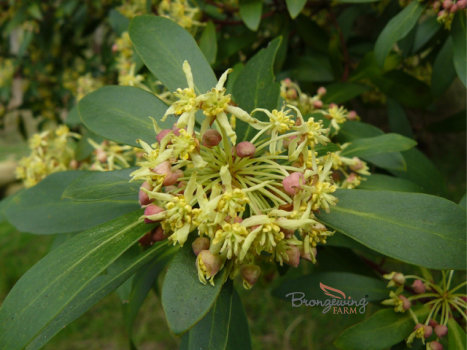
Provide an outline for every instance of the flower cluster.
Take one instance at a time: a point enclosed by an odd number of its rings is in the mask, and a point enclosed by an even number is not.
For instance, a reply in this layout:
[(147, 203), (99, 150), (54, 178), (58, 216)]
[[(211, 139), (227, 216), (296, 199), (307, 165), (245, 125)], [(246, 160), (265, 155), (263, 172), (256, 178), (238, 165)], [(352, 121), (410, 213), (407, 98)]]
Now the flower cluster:
[(171, 19), (187, 30), (191, 30), (197, 27), (203, 24), (196, 19), (200, 16), (200, 12), (198, 8), (191, 6), (187, 0), (162, 0), (158, 6), (158, 14), (161, 16), (166, 17)]
[[(458, 286), (453, 286), (453, 280), (454, 270), (441, 272), (442, 276), (440, 283), (435, 283), (432, 274), (427, 270), (423, 268), (423, 272), (424, 277), (413, 275), (404, 275), (399, 272), (393, 272), (383, 276), (389, 280), (388, 288), (395, 288), (395, 290), (391, 290), (389, 296), (391, 297), (381, 303), (385, 305), (393, 306), (395, 312), (408, 312), (412, 318), (415, 324), (414, 330), (408, 337), (406, 341), (409, 346), (417, 338), (424, 342), (431, 339), (425, 347), (429, 350), (442, 350), (443, 347), (440, 341), (448, 332), (447, 324), (449, 319), (457, 315), (466, 320), (467, 296), (464, 292), (467, 282), (460, 283)], [(421, 323), (412, 308), (415, 302), (421, 303), (430, 310), (425, 320)], [(404, 295), (405, 290), (413, 292), (409, 297)], [(413, 280), (412, 284), (408, 288), (406, 285), (409, 280)]]
[[(174, 92), (176, 100), (167, 110), (162, 119), (177, 117), (172, 129), (160, 129), (155, 120), (156, 142), (152, 144), (139, 140), (145, 153), (138, 169), (132, 173), (132, 181), (143, 181), (139, 195), (140, 203), (145, 209), (143, 217), (147, 223), (160, 223), (156, 231), (149, 233), (153, 240), (166, 239), (181, 246), (190, 241), (196, 255), (199, 278), (202, 283), (214, 283), (214, 277), (222, 268), (232, 278), (241, 273), (245, 287), (250, 288), (260, 276), (259, 264), (264, 260), (298, 266), (301, 258), (316, 262), (317, 244), (323, 244), (333, 233), (314, 215), (321, 210), (328, 211), (338, 202), (333, 195), (339, 184), (334, 175), (336, 169), (343, 169), (346, 164), (362, 172), (367, 167), (361, 160), (340, 157), (338, 153), (319, 155), (318, 148), (329, 144), (333, 125), (325, 128), (322, 120), (303, 116), (299, 108), (289, 103), (278, 110), (256, 109), (249, 113), (234, 105), (224, 86), (229, 70), (222, 75), (214, 88), (203, 94), (196, 94), (190, 65), (185, 61), (183, 65), (188, 87)], [(247, 141), (239, 141), (241, 130), (236, 128), (238, 119), (257, 132)], [(335, 118), (327, 107), (317, 111), (332, 122)], [(335, 123), (345, 122), (339, 119)]]

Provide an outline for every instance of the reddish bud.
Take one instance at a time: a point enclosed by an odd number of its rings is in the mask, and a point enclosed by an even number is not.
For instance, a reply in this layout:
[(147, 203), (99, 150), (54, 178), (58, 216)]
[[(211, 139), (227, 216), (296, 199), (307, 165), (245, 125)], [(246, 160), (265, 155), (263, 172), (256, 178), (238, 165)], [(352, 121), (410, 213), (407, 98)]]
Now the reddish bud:
[(254, 285), (257, 281), (261, 273), (261, 270), (259, 266), (251, 264), (247, 264), (249, 265), (243, 265), (240, 270), (243, 279), (247, 284), (250, 287)]
[(434, 330), (437, 336), (441, 338), (442, 337), (446, 336), (448, 332), (448, 327), (445, 325), (439, 325), (439, 324), (435, 326)]
[(204, 250), (208, 250), (210, 246), (210, 242), (209, 238), (205, 237), (198, 237), (193, 241), (192, 246), (193, 253), (197, 256), (198, 256), (200, 252)]
[(159, 226), (152, 231), (152, 240), (155, 242), (161, 241), (165, 239), (166, 237), (164, 231), (161, 226)]
[(427, 344), (427, 350), (442, 350), (444, 349), (442, 344), (436, 341), (432, 341)]
[(313, 103), (313, 107), (317, 109), (319, 109), (323, 107), (323, 102), (320, 100), (315, 101)]
[(298, 97), (297, 91), (294, 89), (289, 89), (286, 94), (287, 96), (287, 98), (294, 100)]
[(457, 4), (453, 4), (450, 8), (451, 9), (449, 9), (451, 13), (453, 13), (457, 11), (458, 9), (458, 8)]
[(327, 91), (325, 87), (319, 87), (317, 91), (318, 95), (321, 96), (325, 95)]
[(350, 120), (356, 120), (358, 119), (358, 115), (356, 111), (352, 110), (348, 112), (347, 119)]
[(113, 44), (111, 49), (113, 53), (116, 53), (118, 50), (118, 45), (115, 43)]
[(141, 189), (143, 188), (148, 190), (152, 190), (152, 189), (151, 185), (147, 182), (145, 181), (141, 186), (139, 192), (139, 201), (141, 206), (147, 205), (151, 203), (153, 200), (149, 198), (148, 194), (143, 190)]
[(405, 311), (409, 309), (410, 309), (411, 305), (411, 301), (409, 299), (402, 295), (398, 295), (400, 296), (398, 297), (403, 303), (403, 308)]
[(175, 185), (178, 181), (178, 179), (184, 175), (183, 171), (179, 169), (178, 168), (175, 172), (171, 172), (165, 176), (163, 183), (164, 186), (168, 186)]
[(453, 4), (452, 0), (444, 0), (442, 4), (444, 9), (449, 9)]
[(438, 325), (438, 321), (437, 323), (434, 319), (432, 319), (429, 321), (429, 325), (433, 327), (436, 327)]
[(417, 294), (420, 294), (425, 293), (426, 289), (425, 286), (421, 280), (418, 279), (413, 282), (412, 287), (413, 291)]
[(353, 157), (354, 164), (353, 164), (348, 167), (353, 171), (358, 171), (364, 168), (364, 163), (357, 157)]
[(99, 162), (104, 163), (107, 161), (107, 155), (105, 151), (100, 148), (99, 148), (95, 150), (96, 156), (96, 158)]
[(76, 160), (74, 159), (70, 161), (69, 165), (70, 169), (77, 169), (79, 166), (79, 162)]
[(298, 267), (298, 266), (300, 262), (300, 251), (299, 247), (291, 245), (287, 248), (286, 253), (288, 257), (288, 261), (286, 263), (291, 266), (294, 267)]
[(212, 147), (216, 146), (221, 142), (222, 138), (221, 134), (216, 130), (212, 129), (208, 129), (203, 135), (202, 138), (202, 145), (206, 146), (207, 147)]
[(159, 175), (167, 175), (171, 173), (171, 166), (169, 162), (168, 161), (164, 161), (152, 169), (153, 172)]
[(138, 241), (141, 246), (146, 247), (150, 246), (153, 244), (152, 235), (152, 231), (150, 231), (147, 233), (138, 240), (140, 241)]
[[(180, 128), (177, 127), (177, 123), (174, 123), (172, 128), (172, 132), (173, 132), (175, 136), (179, 136), (180, 134)], [(185, 129), (186, 131), (186, 128)]]
[(301, 188), (301, 187), (304, 183), (304, 177), (302, 173), (298, 172), (294, 172), (283, 179), (282, 183), (285, 191), (287, 193), (290, 195), (295, 195)]
[(311, 252), (307, 253), (303, 252), (305, 251), (303, 250), (302, 249), (300, 254), (302, 259), (309, 260), (307, 261), (313, 262), (315, 261), (317, 254), (317, 249), (313, 247), (312, 249), (311, 247)]
[(197, 261), (196, 262), (198, 267), (202, 262), (202, 265), (204, 265), (207, 277), (211, 277), (215, 275), (219, 270), (222, 264), (221, 258), (216, 254), (216, 255), (212, 253), (208, 250), (204, 250), (200, 251), (197, 257)]
[(243, 142), (238, 143), (235, 148), (236, 152), (236, 155), (241, 158), (249, 157), (253, 156), (256, 150), (256, 148), (251, 142), (247, 141), (243, 141)]
[[(158, 214), (164, 211), (164, 209), (156, 205), (152, 204), (150, 204), (145, 208), (144, 213), (145, 216), (149, 216), (153, 215)], [(147, 223), (152, 223), (157, 222), (150, 219), (146, 218), (143, 220)]]
[(165, 136), (172, 132), (172, 130), (168, 129), (163, 129), (162, 131), (157, 134), (156, 139), (159, 143), (160, 143)]
[(467, 7), (467, 0), (459, 0), (457, 3), (457, 5), (458, 9), (463, 10), (461, 9), (466, 9)]

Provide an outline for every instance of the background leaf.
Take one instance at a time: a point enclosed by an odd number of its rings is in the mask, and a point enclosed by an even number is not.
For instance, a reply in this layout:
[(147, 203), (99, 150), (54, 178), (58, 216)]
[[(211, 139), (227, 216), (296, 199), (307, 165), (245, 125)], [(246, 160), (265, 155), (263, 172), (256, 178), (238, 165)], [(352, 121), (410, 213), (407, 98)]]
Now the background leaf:
[(163, 123), (159, 122), (168, 107), (164, 103), (151, 93), (135, 87), (123, 86), (106, 86), (84, 97), (78, 104), (79, 112), (82, 121), (91, 131), (108, 139), (125, 144), (135, 146), (139, 146), (136, 140), (141, 139), (151, 144), (155, 142), (155, 132), (150, 117), (155, 118), (162, 128), (171, 128), (170, 118)]
[[(75, 236), (65, 241), (41, 260), (18, 281), (4, 301), (0, 311), (0, 348), (12, 350), (23, 348), (38, 335), (49, 327), (54, 320), (59, 317), (63, 310), (75, 302), (77, 297), (83, 297), (80, 293), (86, 288), (114, 262), (148, 230), (147, 224), (137, 222), (142, 211), (137, 211)], [(65, 314), (65, 319), (70, 316)], [(90, 305), (84, 302), (88, 308)]]
[(78, 232), (110, 220), (139, 208), (139, 204), (136, 195), (134, 200), (123, 201), (118, 202), (111, 198), (97, 202), (85, 202), (62, 198), (63, 191), (75, 180), (87, 172), (81, 171), (68, 171), (52, 174), (33, 187), (20, 192), (12, 197), (4, 209), (5, 218), (21, 232), (44, 234)]
[(382, 254), (413, 264), (435, 269), (465, 269), (466, 256), (465, 245), (465, 211), (458, 205), (445, 199), (425, 194), (400, 192), (355, 190), (339, 190), (335, 193), (339, 200), (337, 206), (331, 209), (330, 214), (324, 213), (319, 214), (320, 219), (329, 226)]
[(217, 52), (217, 45), (216, 30), (214, 25), (212, 21), (206, 23), (205, 28), (202, 33), (201, 38), (200, 36), (199, 46), (201, 50), (210, 64), (214, 64), (216, 60)]
[(239, 13), (241, 18), (245, 24), (250, 30), (255, 31), (257, 30), (261, 21), (262, 8), (263, 2), (262, 0), (239, 0)]
[(434, 96), (439, 96), (449, 88), (453, 81), (456, 76), (456, 71), (454, 67), (453, 60), (453, 44), (452, 39), (450, 36), (445, 42), (442, 47), (439, 51), (434, 62), (433, 67), (431, 83), (431, 90)]
[(426, 7), (418, 2), (412, 2), (389, 21), (379, 36), (375, 44), (375, 53), (376, 59), (380, 66), (383, 66), (386, 57), (395, 43), (406, 36), (415, 25), (419, 18), (425, 8)]
[(448, 349), (466, 349), (467, 347), (467, 336), (465, 331), (455, 320), (450, 318), (447, 325), (449, 330), (448, 331)]
[(368, 156), (376, 154), (400, 151), (409, 149), (415, 146), (416, 142), (413, 140), (398, 134), (389, 133), (378, 136), (367, 138), (356, 139), (340, 153), (343, 156), (349, 157), (356, 156)]
[(286, 0), (286, 6), (291, 18), (293, 19), (297, 17), (300, 13), (304, 7), (307, 1), (305, 0)]
[(191, 67), (195, 85), (195, 89), (197, 93), (205, 93), (216, 85), (217, 81), (216, 77), (209, 64), (190, 33), (171, 20), (163, 17), (150, 15), (136, 16), (130, 23), (129, 31), (130, 37), (136, 51), (150, 71), (171, 91), (175, 91), (178, 88), (183, 88), (187, 87), (186, 77), (182, 69), (183, 62), (187, 60)]
[(365, 178), (358, 187), (359, 189), (374, 190), (402, 191), (403, 192), (423, 192), (420, 187), (416, 184), (408, 180), (381, 174), (373, 174), (370, 176)]
[(326, 86), (327, 93), (323, 97), (323, 101), (326, 103), (333, 103), (340, 104), (344, 102), (348, 101), (360, 95), (369, 89), (369, 87), (364, 85), (352, 83), (344, 82), (337, 82)]
[(460, 11), (455, 17), (452, 24), (451, 35), (453, 42), (453, 46), (454, 52), (453, 56), (454, 64), (455, 69), (459, 78), (466, 87), (467, 87), (466, 54), (467, 37), (466, 36), (466, 20), (464, 11)]
[(390, 98), (387, 99), (388, 116), (389, 124), (391, 131), (395, 132), (410, 138), (413, 138), (413, 135), (409, 120), (408, 120), (405, 112), (401, 105), (394, 100)]
[(206, 315), (216, 300), (221, 290), (223, 281), (223, 273), (220, 273), (215, 279), (215, 286), (211, 286), (210, 284), (204, 285), (199, 281), (197, 270), (195, 263), (196, 259), (191, 247), (191, 242), (190, 240), (185, 243), (183, 248), (179, 251), (169, 265), (166, 275), (163, 282), (161, 298), (163, 307), (169, 327), (174, 333), (179, 334), (183, 333), (192, 327)]

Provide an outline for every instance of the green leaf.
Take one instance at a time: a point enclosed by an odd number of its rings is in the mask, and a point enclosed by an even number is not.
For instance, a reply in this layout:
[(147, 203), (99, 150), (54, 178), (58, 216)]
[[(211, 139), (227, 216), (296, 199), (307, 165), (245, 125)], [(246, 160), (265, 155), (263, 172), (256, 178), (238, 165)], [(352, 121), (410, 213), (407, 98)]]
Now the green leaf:
[(448, 323), (447, 325), (449, 330), (448, 333), (448, 349), (465, 349), (467, 348), (466, 339), (467, 341), (467, 336), (465, 331), (454, 319), (450, 318), (448, 319)]
[[(261, 50), (249, 60), (238, 76), (234, 84), (232, 93), (235, 101), (240, 107), (249, 112), (256, 108), (263, 108), (271, 110), (277, 107), (280, 94), (280, 85), (275, 80), (273, 71), (274, 61), (281, 42), (281, 38), (277, 38), (269, 43), (268, 47)], [(251, 129), (249, 125), (237, 119), (237, 134), (240, 140), (248, 139)], [(258, 113), (254, 115), (261, 120), (262, 114)]]
[(242, 303), (238, 294), (233, 287), (232, 283), (227, 283), (222, 289), (215, 303), (209, 313), (187, 333), (183, 336), (180, 350), (197, 350), (201, 349), (212, 350), (230, 350), (243, 349), (247, 350), (251, 349), (250, 333), (248, 323)]
[[(114, 262), (148, 230), (147, 225), (138, 221), (141, 212), (137, 211), (77, 235), (65, 241), (41, 260), (18, 281), (4, 301), (0, 313), (0, 348), (9, 350), (22, 349), (33, 341), (43, 344), (44, 339), (35, 338), (43, 332), (49, 338), (65, 325), (83, 312), (82, 308), (87, 309), (96, 301), (93, 296), (93, 292), (100, 293), (105, 284), (113, 283), (115, 278), (120, 278), (122, 273), (127, 272), (138, 265), (141, 261), (148, 262), (145, 258), (124, 265), (123, 271), (116, 275), (101, 275)], [(108, 279), (103, 285), (98, 277)], [(37, 348), (34, 344), (30, 344), (32, 348)], [(93, 299), (91, 304), (88, 299)], [(86, 290), (86, 295), (82, 294)]]
[(208, 21), (203, 31), (199, 42), (199, 46), (201, 50), (210, 64), (214, 64), (216, 60), (217, 52), (217, 45), (216, 30), (214, 25), (212, 21)]
[(314, 52), (311, 54), (299, 58), (292, 62), (293, 71), (292, 69), (292, 75), (298, 80), (304, 82), (328, 82), (334, 80), (334, 76), (331, 64), (329, 58), (325, 55), (318, 52)]
[(111, 9), (109, 13), (108, 20), (111, 27), (119, 37), (122, 33), (128, 30), (129, 23), (129, 19), (121, 13), (115, 9)]
[(326, 86), (327, 93), (323, 97), (323, 101), (326, 103), (333, 103), (340, 104), (348, 101), (360, 95), (364, 92), (370, 88), (367, 86), (353, 83), (343, 82), (337, 82)]
[(413, 140), (398, 134), (389, 133), (378, 136), (358, 139), (355, 140), (341, 152), (342, 156), (350, 157), (355, 156), (367, 156), (384, 153), (401, 151), (409, 149), (415, 146), (416, 142)]
[(413, 135), (410, 123), (402, 106), (392, 99), (388, 97), (387, 101), (388, 115), (390, 130), (410, 138), (413, 138)]
[(245, 24), (250, 30), (255, 31), (257, 30), (261, 21), (262, 7), (262, 0), (239, 0), (239, 13), (241, 18)]
[(462, 83), (467, 87), (466, 56), (466, 47), (467, 43), (466, 30), (466, 20), (464, 11), (459, 11), (456, 15), (454, 19), (452, 24), (451, 35), (453, 42), (453, 51), (454, 49), (453, 58), (454, 66), (458, 76)]
[(333, 272), (322, 272), (309, 274), (293, 279), (288, 279), (278, 287), (273, 290), (272, 295), (292, 301), (293, 295), (286, 296), (290, 293), (304, 293), (307, 300), (314, 299), (323, 301), (330, 298), (320, 287), (321, 282), (327, 286), (338, 289), (345, 293), (344, 299), (350, 297), (357, 301), (365, 297), (367, 301), (378, 301), (387, 297), (388, 293), (385, 282), (378, 279), (353, 273), (331, 271)]
[(386, 190), (390, 191), (413, 192), (423, 192), (420, 187), (416, 184), (408, 180), (381, 174), (373, 174), (360, 183), (358, 187), (359, 189), (372, 190)]
[(434, 62), (433, 67), (431, 82), (431, 90), (434, 96), (439, 96), (449, 88), (453, 81), (456, 76), (456, 71), (454, 67), (453, 60), (453, 46), (452, 37), (447, 38), (447, 39), (438, 53)]
[(78, 111), (77, 105), (75, 105), (69, 112), (66, 117), (65, 120), (66, 125), (73, 127), (74, 127), (80, 124), (81, 122), (80, 117)]
[(413, 264), (435, 269), (465, 269), (466, 254), (465, 247), (465, 211), (458, 205), (443, 198), (417, 193), (357, 190), (339, 190), (335, 193), (339, 201), (336, 207), (332, 208), (330, 213), (321, 213), (319, 216), (324, 223), (364, 245), (382, 254)]
[(163, 282), (161, 298), (163, 307), (169, 327), (174, 333), (179, 334), (183, 333), (192, 327), (206, 315), (216, 300), (221, 290), (224, 277), (222, 272), (215, 279), (215, 285), (211, 286), (210, 284), (204, 285), (199, 281), (195, 262), (196, 258), (191, 247), (191, 241), (187, 241), (182, 249), (176, 255), (169, 265), (166, 275)]
[[(379, 350), (387, 349), (403, 340), (413, 331), (414, 325), (414, 321), (408, 313), (403, 314), (397, 313), (392, 309), (384, 309), (376, 312), (368, 318), (361, 322), (348, 328), (338, 337), (334, 343), (339, 349), (346, 350)], [(427, 308), (416, 308), (415, 314), (419, 319), (423, 319), (428, 315), (429, 311)]]
[(138, 200), (137, 199), (140, 183), (134, 182), (130, 182), (130, 173), (134, 171), (136, 168), (125, 169), (105, 172), (86, 172), (71, 183), (65, 190), (61, 197), (77, 201), (92, 202), (105, 200), (113, 198), (117, 202), (121, 201), (125, 202)]
[(164, 123), (160, 123), (160, 119), (164, 114), (167, 108), (164, 103), (151, 93), (135, 87), (123, 86), (106, 86), (86, 96), (79, 102), (78, 107), (81, 119), (87, 128), (93, 132), (106, 138), (118, 142), (134, 146), (139, 146), (136, 140), (141, 139), (151, 144), (155, 142), (155, 133), (150, 116), (154, 118), (159, 122), (161, 127), (170, 128), (172, 123), (168, 120)]
[(431, 16), (419, 24), (416, 28), (415, 38), (413, 44), (412, 53), (416, 53), (425, 46), (442, 27), (441, 23), (438, 21), (436, 16)]
[(379, 36), (376, 42), (374, 51), (375, 51), (376, 60), (380, 66), (383, 66), (386, 57), (396, 42), (405, 37), (416, 24), (420, 16), (424, 10), (425, 6), (416, 1), (411, 3), (389, 21)]
[[(459, 205), (464, 208), (467, 209), (467, 194), (464, 194), (464, 195), (459, 202)], [(0, 212), (1, 214), (1, 209)]]
[(134, 46), (136, 51), (150, 71), (170, 90), (174, 91), (178, 88), (183, 88), (187, 87), (187, 83), (185, 75), (182, 69), (183, 62), (187, 60), (191, 67), (194, 79), (195, 89), (197, 93), (205, 93), (216, 85), (217, 81), (216, 77), (209, 64), (190, 33), (171, 20), (163, 17), (148, 15), (136, 16), (131, 22), (129, 30), (131, 40)]
[(295, 19), (300, 13), (304, 7), (307, 1), (305, 0), (286, 0), (286, 3), (288, 11), (292, 19)]
[(19, 231), (40, 234), (78, 232), (92, 227), (137, 209), (139, 205), (136, 196), (134, 200), (120, 203), (111, 198), (97, 202), (87, 202), (65, 199), (61, 197), (65, 189), (75, 180), (87, 172), (81, 171), (69, 171), (51, 174), (34, 187), (20, 192), (11, 198), (3, 210), (8, 221), (16, 227)]

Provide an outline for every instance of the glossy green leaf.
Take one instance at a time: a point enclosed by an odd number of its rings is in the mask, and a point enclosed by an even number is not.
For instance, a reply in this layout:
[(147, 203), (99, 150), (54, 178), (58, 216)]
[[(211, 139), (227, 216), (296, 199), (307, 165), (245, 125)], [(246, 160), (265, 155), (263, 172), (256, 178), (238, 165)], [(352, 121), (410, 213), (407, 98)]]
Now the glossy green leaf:
[(304, 82), (329, 82), (334, 80), (334, 75), (332, 67), (330, 61), (329, 57), (321, 53), (317, 52), (312, 53), (302, 57), (299, 57), (291, 63), (292, 67), (293, 67), (292, 72), (293, 77), (298, 80)]
[(453, 60), (453, 45), (452, 38), (448, 37), (442, 47), (438, 53), (434, 62), (433, 67), (431, 83), (431, 90), (434, 96), (439, 96), (449, 88), (453, 81), (456, 76), (456, 71), (454, 67)]
[(217, 46), (216, 29), (212, 21), (207, 22), (205, 27), (200, 38), (199, 45), (201, 50), (210, 64), (214, 64), (216, 60), (217, 52)]
[(210, 350), (230, 350), (243, 349), (247, 350), (251, 349), (251, 343), (248, 323), (242, 303), (238, 294), (233, 287), (232, 283), (227, 283), (222, 289), (215, 303), (209, 313), (188, 332), (183, 336), (180, 350), (197, 350), (201, 349)]
[(413, 138), (412, 128), (404, 110), (401, 105), (394, 100), (390, 98), (387, 99), (388, 117), (390, 130), (394, 132), (410, 138)]
[(179, 334), (183, 333), (192, 327), (204, 317), (208, 313), (221, 291), (224, 277), (222, 272), (216, 277), (214, 286), (209, 284), (204, 285), (199, 281), (197, 270), (195, 263), (196, 259), (191, 247), (191, 242), (187, 241), (182, 249), (181, 248), (169, 265), (166, 275), (163, 282), (161, 298), (163, 307), (169, 327), (174, 333)]
[[(467, 209), (467, 194), (464, 194), (464, 195), (459, 202), (459, 205), (464, 208)], [(1, 209), (0, 212), (1, 214)]]
[[(147, 226), (137, 220), (142, 212), (137, 211), (77, 235), (66, 241), (52, 251), (32, 268), (18, 281), (4, 301), (0, 311), (0, 348), (9, 350), (22, 349), (33, 341), (43, 345), (44, 339), (36, 338), (42, 333), (49, 338), (70, 321), (74, 319), (95, 302), (92, 293), (100, 293), (104, 285), (122, 277), (111, 275), (101, 275), (114, 262), (147, 231)], [(137, 265), (138, 262), (123, 267), (126, 272)], [(98, 277), (109, 279), (103, 285)], [(82, 294), (84, 290), (91, 294)], [(38, 348), (32, 343), (31, 348)]]
[[(338, 337), (334, 343), (339, 349), (346, 350), (379, 350), (387, 349), (403, 340), (413, 331), (414, 325), (414, 321), (408, 313), (403, 314), (397, 313), (392, 309), (384, 309), (376, 312), (368, 318), (361, 322), (348, 328)], [(415, 308), (415, 314), (419, 319), (423, 319), (428, 315), (429, 310), (425, 308)]]
[(411, 181), (387, 175), (377, 174), (373, 174), (370, 176), (365, 178), (358, 187), (359, 189), (372, 190), (386, 190), (391, 191), (414, 192), (423, 192), (419, 186)]
[(139, 205), (136, 196), (134, 200), (125, 202), (117, 202), (111, 198), (97, 202), (85, 202), (62, 198), (62, 194), (67, 187), (86, 172), (82, 171), (67, 171), (50, 175), (35, 186), (14, 195), (4, 208), (4, 214), (8, 221), (16, 227), (19, 231), (40, 234), (78, 232), (92, 227), (137, 209)]
[(407, 150), (415, 146), (416, 142), (411, 139), (398, 134), (389, 133), (378, 136), (358, 139), (351, 142), (351, 144), (344, 149), (341, 153), (342, 156), (351, 157), (356, 156), (360, 156), (362, 157), (377, 154)]
[(113, 9), (109, 11), (109, 13), (108, 20), (111, 27), (119, 37), (124, 32), (128, 30), (129, 23), (129, 19), (121, 13), (118, 11), (114, 9)]
[(337, 82), (326, 86), (327, 93), (323, 97), (323, 101), (326, 103), (333, 103), (340, 104), (348, 101), (360, 95), (369, 89), (369, 87), (364, 85), (352, 83), (345, 82)]
[(75, 105), (68, 113), (65, 119), (65, 123), (69, 126), (74, 127), (80, 124), (81, 122), (77, 106)]
[(257, 30), (261, 21), (261, 18), (263, 2), (262, 0), (239, 0), (239, 13), (241, 18), (245, 24), (250, 30), (255, 31)]
[[(325, 294), (320, 285), (321, 283), (327, 286), (340, 290), (345, 294), (344, 299), (350, 298), (358, 301), (364, 297), (367, 301), (377, 301), (382, 300), (387, 297), (388, 293), (386, 287), (386, 283), (382, 280), (370, 277), (347, 272), (333, 272), (316, 272), (293, 279), (287, 279), (279, 286), (272, 291), (273, 295), (292, 302), (294, 297), (298, 298), (298, 294), (294, 295), (290, 295), (289, 293), (304, 293), (307, 300), (313, 299), (322, 300), (330, 299), (330, 296)], [(343, 295), (335, 293), (339, 298), (341, 299)]]
[(380, 66), (383, 66), (386, 57), (396, 42), (405, 37), (416, 24), (420, 16), (424, 10), (425, 6), (416, 1), (411, 3), (389, 21), (377, 39), (374, 50), (375, 52), (376, 59)]
[(117, 203), (121, 201), (125, 202), (137, 200), (140, 182), (130, 182), (130, 175), (136, 168), (123, 169), (105, 172), (86, 172), (71, 183), (62, 194), (62, 198), (70, 199), (76, 201), (100, 201), (110, 199), (114, 199)]
[[(240, 107), (249, 112), (256, 108), (265, 108), (271, 110), (277, 107), (280, 93), (280, 87), (279, 83), (275, 82), (273, 70), (274, 62), (281, 40), (279, 37), (270, 43), (267, 48), (261, 50), (249, 60), (238, 76), (233, 87), (233, 98)], [(237, 119), (237, 135), (239, 135), (239, 140), (247, 139), (253, 137), (249, 133), (253, 131), (249, 125)], [(263, 113), (258, 113), (254, 116), (261, 119)]]
[(438, 21), (436, 16), (431, 16), (427, 18), (416, 27), (416, 31), (413, 45), (412, 49), (412, 53), (416, 53), (426, 45), (442, 27), (442, 24)]
[(466, 64), (467, 60), (466, 55), (467, 36), (466, 31), (466, 17), (464, 11), (458, 11), (454, 19), (452, 24), (451, 35), (453, 42), (453, 60), (455, 69), (459, 78), (467, 88), (467, 77)]
[(304, 7), (307, 1), (305, 0), (286, 0), (286, 3), (287, 9), (292, 19), (296, 18), (300, 13)]
[(435, 269), (465, 269), (466, 254), (465, 247), (465, 228), (466, 222), (465, 211), (455, 203), (439, 197), (418, 193), (357, 190), (339, 190), (335, 193), (339, 201), (336, 207), (332, 208), (331, 213), (323, 213), (319, 215), (322, 221), (334, 229), (354, 239), (360, 243), (382, 254), (413, 264)]
[[(149, 143), (155, 142), (155, 133), (151, 117), (155, 118), (159, 122), (168, 107), (164, 103), (151, 93), (135, 87), (123, 86), (106, 86), (88, 95), (81, 100), (78, 105), (80, 117), (86, 127), (97, 134), (114, 141), (134, 146), (139, 146), (136, 140), (141, 139)], [(164, 123), (160, 123), (162, 128), (171, 126), (169, 119)]]
[(212, 88), (216, 85), (217, 81), (216, 77), (209, 64), (190, 33), (171, 20), (164, 17), (149, 15), (142, 15), (134, 18), (130, 23), (129, 31), (130, 37), (136, 51), (148, 68), (169, 90), (174, 91), (178, 88), (184, 88), (188, 86), (185, 75), (182, 69), (183, 62), (187, 60), (190, 65), (192, 70), (196, 93), (204, 93)]
[(465, 331), (454, 319), (450, 318), (449, 317), (447, 327), (448, 325), (448, 349), (466, 349), (467, 347), (467, 336)]

